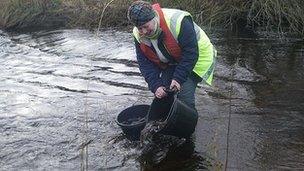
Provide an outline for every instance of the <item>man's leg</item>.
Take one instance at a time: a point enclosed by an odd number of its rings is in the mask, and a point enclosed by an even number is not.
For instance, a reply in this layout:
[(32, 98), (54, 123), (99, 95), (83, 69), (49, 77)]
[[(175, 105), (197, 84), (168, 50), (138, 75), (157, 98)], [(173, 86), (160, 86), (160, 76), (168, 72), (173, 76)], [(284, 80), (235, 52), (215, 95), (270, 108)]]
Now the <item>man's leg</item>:
[(198, 82), (195, 81), (189, 77), (188, 77), (187, 81), (181, 86), (181, 90), (178, 95), (178, 99), (179, 99), (185, 103), (190, 107), (195, 109), (195, 92)]

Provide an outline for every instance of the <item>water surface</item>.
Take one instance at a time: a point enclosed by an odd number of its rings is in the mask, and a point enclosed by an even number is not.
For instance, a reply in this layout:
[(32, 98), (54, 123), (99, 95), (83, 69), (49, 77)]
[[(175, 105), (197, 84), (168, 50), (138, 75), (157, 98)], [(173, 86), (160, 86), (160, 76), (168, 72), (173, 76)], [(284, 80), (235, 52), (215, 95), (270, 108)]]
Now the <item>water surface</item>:
[(279, 170), (304, 169), (304, 84), (303, 59), (304, 43), (303, 39), (289, 38), (283, 41), (277, 38), (243, 38), (221, 34), (212, 34), (211, 38), (218, 50), (218, 54), (214, 85), (210, 87), (200, 84), (196, 96), (196, 104), (199, 114), (198, 124), (191, 141), (169, 151), (166, 158), (159, 164), (151, 166), (139, 159), (140, 150), (137, 143), (133, 143), (127, 140), (115, 122), (116, 117), (120, 111), (134, 104), (150, 104), (154, 95), (146, 89), (147, 85), (138, 71), (131, 34), (126, 32), (102, 30), (99, 34), (85, 30), (55, 30), (53, 31), (43, 31), (25, 34), (0, 32), (0, 136), (0, 165), (3, 170), (71, 170), (77, 169), (102, 170), (222, 170)]

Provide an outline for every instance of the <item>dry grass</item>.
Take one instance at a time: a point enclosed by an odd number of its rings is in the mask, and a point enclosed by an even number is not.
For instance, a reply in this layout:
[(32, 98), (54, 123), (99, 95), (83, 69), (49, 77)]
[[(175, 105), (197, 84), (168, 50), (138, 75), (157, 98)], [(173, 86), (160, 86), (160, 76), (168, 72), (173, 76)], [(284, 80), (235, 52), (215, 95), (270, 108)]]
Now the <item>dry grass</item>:
[(74, 0), (63, 0), (63, 6), (64, 6), (72, 11), (72, 15), (70, 16), (78, 16), (76, 17), (71, 17), (69, 23), (70, 27), (78, 27), (93, 28), (98, 26), (100, 17), (101, 17), (103, 9), (104, 9), (107, 4), (110, 3), (110, 4), (104, 11), (103, 18), (102, 23), (101, 21), (101, 26), (105, 27), (114, 26), (121, 26), (129, 24), (126, 20), (126, 14), (129, 1), (125, 0), (114, 0), (111, 4), (109, 0), (105, 1), (106, 0), (81, 0), (77, 3), (76, 4)]
[(47, 18), (47, 15), (52, 14), (56, 14), (59, 12), (54, 10), (59, 4), (61, 2), (54, 0), (55, 1), (41, 0), (9, 0), (4, 3), (0, 12), (0, 26), (3, 28), (18, 28), (29, 27), (39, 25), (39, 22), (45, 22)]
[[(193, 0), (189, 1), (179, 0), (153, 0), (153, 2), (159, 2), (163, 7), (179, 8), (189, 11), (193, 16), (196, 22), (210, 28), (218, 27), (225, 28), (231, 28), (240, 25), (241, 21), (246, 26), (254, 29), (258, 28), (262, 28), (266, 30), (274, 30), (279, 32), (286, 31), (294, 32), (299, 34), (304, 35), (304, 1), (300, 0), (225, 0)], [(50, 20), (49, 25), (58, 21), (65, 27), (97, 28), (103, 8), (111, 0), (9, 0), (5, 1), (1, 1), (0, 4), (3, 9), (0, 12), (0, 27), (5, 28), (17, 28), (29, 27), (32, 25), (42, 25)], [(104, 12), (101, 27), (118, 26), (125, 26), (129, 24), (126, 18), (127, 9), (129, 5), (133, 0), (114, 0)]]
[(284, 26), (288, 26), (289, 31), (304, 34), (304, 14), (303, 9), (304, 5), (303, 1), (297, 0), (291, 0), (287, 1), (281, 0), (269, 0), (264, 2), (256, 0), (251, 4), (248, 14), (248, 21), (256, 25), (264, 27), (268, 29), (275, 29), (281, 32), (283, 28), (284, 30)]
[[(55, 27), (72, 27), (89, 28), (93, 28), (98, 26), (100, 16), (105, 6), (111, 0), (7, 0), (9, 1), (0, 2), (1, 7), (4, 9), (0, 11), (0, 28), (9, 29), (15, 29), (19, 30), (24, 28), (37, 27), (52, 27), (52, 25)], [(125, 0), (114, 0), (107, 8), (104, 13), (103, 21), (101, 22), (101, 26), (105, 27), (108, 26), (118, 26), (127, 25), (128, 23), (125, 16), (126, 16), (127, 8), (131, 1)]]
[(291, 0), (287, 1), (283, 0), (214, 0), (193, 0), (189, 2), (183, 1), (173, 1), (177, 3), (173, 3), (169, 0), (162, 0), (159, 2), (168, 6), (175, 7), (179, 7), (183, 9), (187, 10), (192, 13), (195, 19), (199, 24), (210, 27), (210, 28), (214, 27), (231, 28), (236, 26), (240, 24), (240, 20), (245, 25), (250, 28), (254, 29), (258, 27), (270, 31), (279, 31), (277, 32), (287, 31), (294, 32), (299, 34), (304, 35), (304, 1), (300, 0)]

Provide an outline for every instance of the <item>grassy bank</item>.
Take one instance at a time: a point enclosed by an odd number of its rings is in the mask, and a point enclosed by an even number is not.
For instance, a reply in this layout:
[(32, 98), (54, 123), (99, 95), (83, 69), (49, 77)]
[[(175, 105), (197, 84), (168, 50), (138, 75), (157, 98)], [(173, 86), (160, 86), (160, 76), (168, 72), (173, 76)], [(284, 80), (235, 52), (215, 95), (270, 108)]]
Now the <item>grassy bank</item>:
[(64, 24), (64, 18), (60, 16), (63, 10), (58, 6), (60, 5), (58, 1), (36, 0), (11, 0), (7, 1), (0, 1), (0, 5), (2, 8), (0, 12), (0, 27), (7, 29), (20, 29), (34, 27), (44, 26), (46, 27), (55, 25)]
[[(303, 36), (304, 34), (304, 3), (302, 0), (232, 0), (227, 1), (221, 0), (189, 0), (191, 1), (177, 0), (173, 1), (169, 0), (163, 0), (155, 1), (152, 2), (158, 2), (165, 7), (179, 8), (191, 12), (197, 23), (206, 27), (212, 28), (216, 27), (225, 28), (249, 28), (254, 30), (258, 28), (268, 31), (279, 31), (277, 32), (287, 31), (299, 34)], [(34, 27), (64, 27), (73, 28), (77, 27), (86, 28), (95, 28), (98, 26), (100, 17), (103, 16), (101, 26), (105, 27), (110, 26), (125, 26), (129, 24), (126, 20), (126, 13), (128, 6), (132, 0), (98, 0), (8, 0), (5, 2), (0, 2), (0, 6), (4, 7), (0, 12), (0, 27), (8, 29), (20, 29)], [(102, 10), (108, 5), (105, 11)]]
[(196, 21), (200, 24), (210, 28), (215, 27), (227, 28), (230, 29), (238, 27), (245, 27), (254, 30), (258, 28), (268, 31), (276, 31), (280, 32), (285, 31), (297, 33), (303, 36), (304, 34), (304, 1), (300, 0), (291, 0), (287, 1), (283, 0), (217, 0), (193, 0), (189, 2), (188, 1), (178, 0), (173, 3), (169, 0), (163, 0), (163, 5), (184, 9), (192, 13)]
[(101, 24), (102, 27), (127, 25), (126, 16), (127, 8), (130, 3), (128, 0), (114, 0), (113, 2), (109, 0), (8, 0), (3, 2), (1, 0), (0, 6), (4, 9), (0, 11), (0, 28), (11, 30), (28, 30), (36, 28), (40, 29), (64, 27), (65, 28), (96, 28), (99, 24), (100, 17), (103, 16)]

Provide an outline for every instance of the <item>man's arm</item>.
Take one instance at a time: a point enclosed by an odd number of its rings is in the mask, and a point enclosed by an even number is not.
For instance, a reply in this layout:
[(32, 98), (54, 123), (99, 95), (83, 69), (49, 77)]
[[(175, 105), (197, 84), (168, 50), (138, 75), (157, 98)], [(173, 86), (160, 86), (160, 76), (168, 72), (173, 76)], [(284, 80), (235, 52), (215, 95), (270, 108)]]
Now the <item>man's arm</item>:
[(196, 33), (194, 29), (194, 25), (191, 17), (189, 16), (187, 17), (186, 17), (182, 20), (180, 33), (178, 37), (178, 41), (182, 51), (181, 58), (181, 60), (177, 66), (174, 73), (173, 78), (175, 80), (181, 85), (185, 82), (193, 69), (198, 59), (199, 54), (198, 51), (198, 45), (196, 35)]
[(139, 68), (146, 81), (148, 84), (150, 90), (154, 93), (158, 87), (162, 86), (162, 82), (159, 76), (160, 74), (160, 69), (151, 61), (144, 55), (140, 48), (139, 44), (136, 39), (135, 41), (136, 53), (137, 59), (139, 66)]

